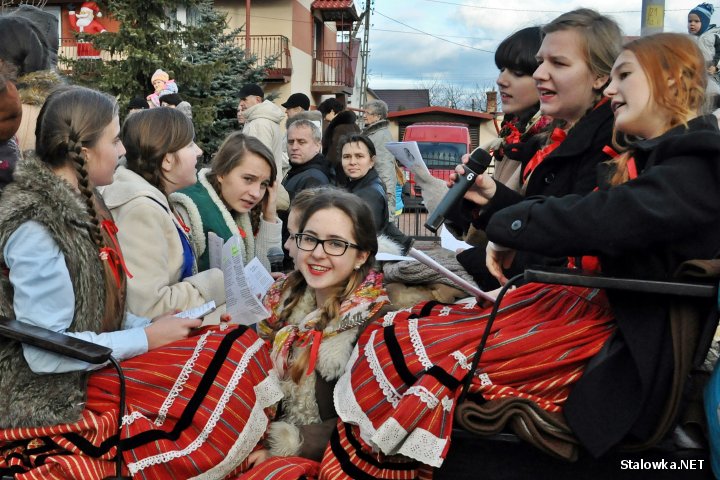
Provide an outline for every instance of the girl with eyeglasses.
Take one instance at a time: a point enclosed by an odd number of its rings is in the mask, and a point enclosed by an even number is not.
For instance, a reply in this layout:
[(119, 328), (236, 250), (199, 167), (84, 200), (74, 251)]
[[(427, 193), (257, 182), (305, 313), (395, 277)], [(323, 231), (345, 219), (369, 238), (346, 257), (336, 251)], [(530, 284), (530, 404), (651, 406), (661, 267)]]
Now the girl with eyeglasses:
[[(272, 343), (272, 358), (285, 395), (280, 405), (276, 421), (271, 423), (266, 442), (267, 450), (253, 455), (250, 460), (259, 463), (271, 456), (298, 456), (319, 461), (337, 420), (332, 398), (334, 384), (343, 372), (359, 334), (368, 321), (389, 301), (382, 285), (382, 275), (372, 269), (378, 246), (372, 214), (363, 200), (349, 193), (337, 190), (318, 191), (301, 214), (295, 239), (297, 253), (295, 258), (296, 270), (275, 283), (263, 301), (272, 315), (258, 325), (258, 333)], [(262, 472), (256, 472), (255, 478), (264, 478)]]

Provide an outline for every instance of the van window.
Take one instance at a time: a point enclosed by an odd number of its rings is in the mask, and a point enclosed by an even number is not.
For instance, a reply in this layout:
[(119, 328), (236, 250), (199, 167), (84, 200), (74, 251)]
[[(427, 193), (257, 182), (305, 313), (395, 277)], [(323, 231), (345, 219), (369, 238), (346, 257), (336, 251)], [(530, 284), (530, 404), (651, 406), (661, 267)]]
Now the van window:
[(461, 163), (461, 158), (467, 151), (467, 146), (461, 143), (439, 142), (417, 142), (421, 155), (429, 169), (433, 169), (453, 167)]

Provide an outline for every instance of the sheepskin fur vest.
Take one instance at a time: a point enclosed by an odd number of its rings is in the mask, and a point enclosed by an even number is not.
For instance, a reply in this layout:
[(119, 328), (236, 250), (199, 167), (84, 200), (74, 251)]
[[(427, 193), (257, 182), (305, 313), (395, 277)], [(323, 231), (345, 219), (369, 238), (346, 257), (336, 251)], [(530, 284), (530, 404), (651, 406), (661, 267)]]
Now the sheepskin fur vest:
[[(91, 218), (81, 195), (34, 157), (29, 156), (19, 163), (15, 173), (15, 181), (3, 191), (0, 213), (0, 264), (5, 272), (0, 275), (0, 315), (13, 318), (13, 289), (7, 273), (3, 251), (10, 235), (22, 224), (32, 220), (44, 225), (63, 254), (73, 286), (75, 301), (75, 314), (68, 331), (93, 331), (97, 333), (119, 329), (124, 313), (123, 281), (106, 299), (106, 279), (108, 275), (99, 257), (99, 250), (92, 240), (88, 230)], [(47, 426), (78, 421), (85, 405), (87, 372), (40, 375), (33, 373), (25, 360), (20, 343), (0, 337), (0, 428)]]

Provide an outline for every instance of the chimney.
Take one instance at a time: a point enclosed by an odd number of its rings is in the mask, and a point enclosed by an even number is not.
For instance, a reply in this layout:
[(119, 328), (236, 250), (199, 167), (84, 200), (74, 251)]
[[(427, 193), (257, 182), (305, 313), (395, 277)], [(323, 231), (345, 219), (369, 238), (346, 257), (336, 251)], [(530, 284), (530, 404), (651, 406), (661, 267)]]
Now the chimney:
[(489, 113), (496, 113), (497, 109), (497, 91), (486, 91), (486, 103), (487, 101), (486, 112)]

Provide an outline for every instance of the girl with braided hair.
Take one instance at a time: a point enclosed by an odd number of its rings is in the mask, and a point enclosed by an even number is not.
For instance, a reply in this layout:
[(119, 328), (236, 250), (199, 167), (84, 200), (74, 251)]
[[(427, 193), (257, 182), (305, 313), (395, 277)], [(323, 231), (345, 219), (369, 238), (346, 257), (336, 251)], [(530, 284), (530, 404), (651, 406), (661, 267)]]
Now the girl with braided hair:
[(127, 409), (121, 433), (117, 435), (119, 382), (116, 369), (88, 364), (0, 337), (0, 476), (17, 475), (22, 478), (99, 479), (113, 474), (119, 437), (123, 444), (123, 455), (128, 472), (150, 478), (187, 478), (207, 472), (212, 478), (223, 478), (245, 468), (247, 458), (269, 424), (264, 408), (278, 401), (281, 395), (264, 342), (246, 327), (194, 330), (202, 322), (163, 314), (151, 320), (125, 312), (125, 278), (129, 275), (116, 238), (117, 229), (94, 187), (111, 184), (118, 159), (125, 151), (120, 136), (117, 104), (113, 98), (89, 89), (71, 86), (52, 93), (39, 113), (36, 154), (19, 162), (14, 181), (3, 191), (0, 218), (0, 315), (111, 348), (124, 369), (127, 387)]
[[(378, 246), (372, 213), (363, 200), (351, 193), (329, 189), (317, 191), (301, 213), (294, 239), (297, 246), (296, 270), (275, 282), (263, 300), (271, 315), (257, 327), (260, 335), (273, 343), (272, 359), (281, 381), (284, 394), (275, 423), (271, 423), (266, 440), (267, 451), (256, 453), (256, 464), (271, 455), (275, 457), (301, 456), (306, 459), (319, 460), (337, 420), (331, 397), (334, 385), (343, 371), (362, 327), (389, 301), (382, 285), (382, 275), (372, 269)], [(265, 478), (266, 469), (294, 462), (279, 458), (252, 472), (252, 478)]]

